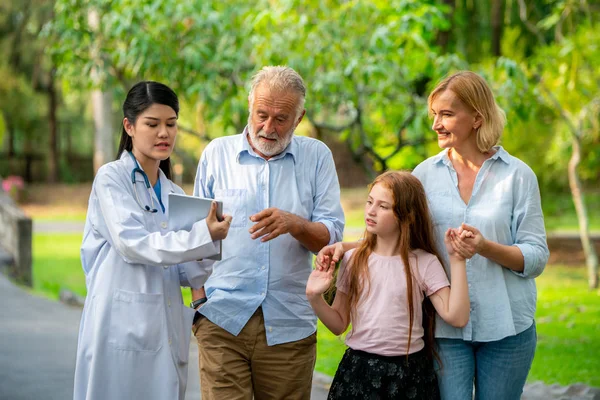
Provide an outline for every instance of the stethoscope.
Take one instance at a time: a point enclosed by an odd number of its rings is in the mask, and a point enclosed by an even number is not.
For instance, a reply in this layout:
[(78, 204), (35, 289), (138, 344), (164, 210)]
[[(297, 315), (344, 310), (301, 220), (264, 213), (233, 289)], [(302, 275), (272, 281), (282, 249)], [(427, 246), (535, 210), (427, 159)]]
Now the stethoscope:
[[(152, 193), (152, 188), (146, 173), (140, 168), (138, 163), (131, 151), (127, 151), (135, 164), (135, 166), (131, 173), (131, 178), (136, 199), (137, 203), (144, 211), (151, 213), (156, 213), (159, 211), (154, 207), (154, 203)], [(138, 194), (136, 183), (136, 175), (138, 172), (142, 176), (151, 201), (151, 206), (143, 205)]]

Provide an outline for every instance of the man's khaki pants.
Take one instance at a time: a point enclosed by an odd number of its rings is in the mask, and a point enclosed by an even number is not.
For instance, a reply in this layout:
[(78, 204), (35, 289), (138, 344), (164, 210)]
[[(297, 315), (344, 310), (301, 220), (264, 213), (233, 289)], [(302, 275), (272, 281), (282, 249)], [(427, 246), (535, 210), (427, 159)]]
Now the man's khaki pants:
[(316, 358), (316, 332), (303, 340), (271, 346), (267, 346), (262, 310), (260, 306), (237, 337), (221, 328), (204, 317), (200, 318), (192, 328), (198, 342), (200, 375), (202, 400), (251, 400), (253, 396), (257, 400), (299, 400), (310, 399), (313, 371)]

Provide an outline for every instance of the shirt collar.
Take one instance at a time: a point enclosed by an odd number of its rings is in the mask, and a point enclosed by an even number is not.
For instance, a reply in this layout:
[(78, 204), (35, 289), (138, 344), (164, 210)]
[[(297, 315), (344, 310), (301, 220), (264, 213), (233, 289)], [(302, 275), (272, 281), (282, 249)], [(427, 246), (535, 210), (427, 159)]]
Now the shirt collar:
[[(130, 153), (125, 149), (121, 154), (120, 159), (123, 163), (125, 167), (129, 172), (130, 175), (132, 170), (137, 167), (141, 170), (145, 172), (142, 167), (136, 159), (131, 157)], [(166, 183), (167, 183), (168, 179), (160, 167), (158, 171), (159, 176), (159, 180), (161, 183), (161, 187), (164, 188)], [(143, 179), (140, 174), (136, 174), (136, 181), (142, 181)]]
[(493, 147), (496, 151), (494, 155), (490, 158), (493, 159), (499, 159), (506, 163), (507, 165), (510, 164), (510, 157), (508, 153), (502, 146), (498, 145)]
[[(489, 158), (493, 160), (499, 159), (508, 164), (510, 163), (509, 153), (504, 150), (502, 146), (498, 145), (493, 147), (495, 153)], [(445, 149), (437, 155), (433, 157), (433, 163), (436, 164), (442, 162), (443, 164), (448, 166), (451, 165), (451, 161), (449, 158), (448, 153), (449, 149)]]
[(120, 157), (120, 161), (121, 161), (125, 164), (126, 169), (133, 170), (133, 168), (140, 167), (138, 168), (142, 169), (134, 158), (132, 158), (129, 151), (125, 150), (121, 153)]
[[(238, 147), (236, 159), (238, 164), (244, 153), (257, 158), (263, 158), (254, 151), (250, 145), (248, 138), (249, 133), (248, 130), (248, 125), (243, 130)], [(293, 161), (295, 162), (297, 157), (298, 151), (298, 145), (292, 136), (292, 140), (289, 145), (285, 148), (283, 152), (269, 159), (272, 160), (276, 160), (284, 157), (289, 153), (292, 157)]]

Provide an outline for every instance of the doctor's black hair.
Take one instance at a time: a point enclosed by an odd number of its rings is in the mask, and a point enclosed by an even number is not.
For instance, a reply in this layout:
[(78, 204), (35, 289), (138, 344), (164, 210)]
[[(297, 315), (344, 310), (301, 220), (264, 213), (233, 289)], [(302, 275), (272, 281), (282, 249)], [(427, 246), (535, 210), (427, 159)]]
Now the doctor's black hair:
[[(143, 81), (134, 85), (129, 91), (122, 107), (124, 117), (128, 119), (132, 124), (135, 124), (137, 117), (147, 109), (154, 104), (160, 104), (168, 106), (172, 108), (178, 117), (179, 111), (179, 103), (178, 98), (174, 91), (167, 86), (161, 83), (153, 81)], [(122, 133), (116, 159), (119, 159), (124, 151), (132, 151), (133, 146), (131, 137), (127, 133), (124, 126), (122, 126)], [(170, 157), (161, 161), (159, 166), (168, 179), (172, 177)]]

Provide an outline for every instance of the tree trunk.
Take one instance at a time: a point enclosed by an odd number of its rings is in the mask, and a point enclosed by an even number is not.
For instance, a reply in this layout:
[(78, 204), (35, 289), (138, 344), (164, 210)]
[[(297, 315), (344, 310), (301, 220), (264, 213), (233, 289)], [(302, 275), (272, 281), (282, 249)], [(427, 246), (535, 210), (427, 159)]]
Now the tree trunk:
[(586, 258), (586, 263), (588, 270), (588, 282), (590, 290), (598, 288), (598, 258), (593, 244), (590, 238), (589, 229), (589, 222), (583, 193), (580, 180), (578, 176), (577, 170), (581, 157), (581, 145), (579, 136), (572, 132), (572, 147), (573, 145), (572, 155), (568, 165), (568, 175), (570, 188), (578, 219), (582, 247)]
[(491, 25), (492, 29), (491, 42), (491, 48), (493, 56), (497, 57), (501, 57), (501, 45), (503, 26), (503, 18), (504, 0), (492, 0), (491, 19)]
[(47, 183), (54, 183), (58, 181), (58, 167), (59, 163), (58, 144), (57, 113), (58, 104), (54, 78), (55, 70), (53, 67), (49, 74), (49, 79), (47, 91), (49, 103), (49, 113), (48, 117), (49, 127), (49, 147), (48, 166)]
[[(102, 85), (101, 75), (98, 65), (101, 65), (99, 51), (96, 43), (91, 48), (92, 58), (97, 60), (96, 65), (91, 72), (91, 80), (96, 88), (92, 93), (92, 97), (93, 115), (95, 128), (94, 145), (94, 173), (96, 173), (101, 166), (113, 159), (112, 120), (111, 106), (112, 100), (111, 92), (103, 92), (100, 88)], [(100, 18), (96, 10), (91, 10), (88, 14), (88, 22), (92, 31), (97, 33), (100, 29)]]
[(5, 129), (7, 136), (7, 143), (8, 147), (7, 152), (7, 156), (9, 160), (13, 158), (15, 154), (15, 136), (13, 127), (12, 122), (6, 112), (3, 112), (3, 114), (5, 125)]
[(96, 173), (100, 167), (108, 162), (113, 160), (114, 156), (112, 132), (112, 116), (111, 109), (112, 97), (110, 93), (95, 89), (92, 93), (92, 101), (95, 130), (94, 145), (94, 173)]

